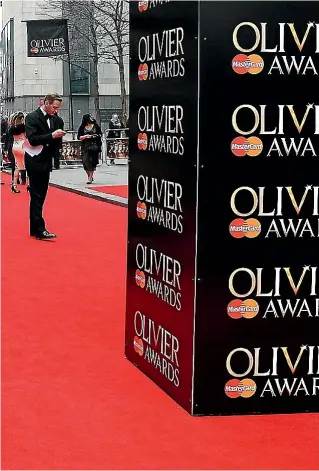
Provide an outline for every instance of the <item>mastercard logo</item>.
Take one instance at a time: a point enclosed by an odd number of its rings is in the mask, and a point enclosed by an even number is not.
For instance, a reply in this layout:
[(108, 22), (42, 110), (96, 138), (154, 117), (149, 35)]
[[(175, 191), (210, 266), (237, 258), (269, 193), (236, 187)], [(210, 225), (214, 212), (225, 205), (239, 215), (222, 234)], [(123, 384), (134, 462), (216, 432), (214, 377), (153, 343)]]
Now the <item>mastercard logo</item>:
[(147, 216), (147, 207), (145, 203), (139, 201), (137, 204), (136, 213), (137, 211), (137, 217), (144, 220)]
[(148, 65), (144, 63), (145, 64), (140, 64), (138, 68), (138, 77), (140, 81), (147, 80), (148, 78)]
[(143, 0), (145, 1), (138, 1), (138, 8), (140, 12), (146, 11), (148, 8), (148, 2), (149, 4), (148, 0)]
[(258, 236), (261, 232), (261, 226), (260, 222), (256, 219), (250, 218), (246, 220), (239, 218), (232, 221), (229, 227), (229, 232), (233, 237), (238, 239), (246, 237), (249, 238), (254, 238)]
[(147, 148), (148, 142), (148, 138), (146, 133), (140, 133), (139, 132), (137, 141), (138, 147), (138, 149), (142, 150), (146, 150)]
[(251, 157), (257, 156), (262, 152), (263, 148), (263, 144), (261, 140), (257, 137), (252, 137), (246, 138), (242, 136), (237, 136), (239, 137), (234, 138), (231, 144), (231, 150), (234, 155), (238, 157), (242, 157), (247, 155)]
[(244, 300), (235, 299), (230, 302), (227, 307), (227, 314), (233, 319), (238, 319), (243, 318), (252, 319), (258, 314), (259, 310), (259, 305), (255, 300), (251, 299)]
[(31, 53), (38, 53), (39, 51), (40, 50), (36, 47), (32, 47), (34, 48), (31, 48)]
[(233, 58), (232, 63), (232, 67), (234, 71), (238, 74), (242, 75), (248, 73), (254, 75), (259, 74), (263, 70), (264, 66), (264, 62), (262, 58), (257, 54), (253, 54), (248, 56), (244, 54), (238, 54)]
[(135, 280), (138, 287), (144, 288), (145, 286), (145, 276), (144, 272), (137, 269), (135, 273)]
[(137, 353), (141, 356), (143, 356), (144, 351), (144, 347), (143, 342), (139, 337), (135, 336), (134, 339), (133, 343), (135, 352)]
[(237, 397), (249, 398), (253, 396), (257, 389), (256, 384), (252, 379), (246, 378), (241, 380), (237, 379), (232, 379), (227, 382), (224, 389), (226, 395), (230, 398), (239, 398)]

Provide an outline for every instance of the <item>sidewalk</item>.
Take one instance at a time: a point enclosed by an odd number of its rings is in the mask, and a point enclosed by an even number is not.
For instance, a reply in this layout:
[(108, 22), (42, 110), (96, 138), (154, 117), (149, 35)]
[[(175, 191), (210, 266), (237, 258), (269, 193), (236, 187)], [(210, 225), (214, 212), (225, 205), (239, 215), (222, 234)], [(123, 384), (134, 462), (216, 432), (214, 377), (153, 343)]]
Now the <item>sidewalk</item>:
[[(77, 168), (63, 167), (59, 170), (55, 170), (51, 173), (50, 184), (55, 187), (70, 191), (82, 195), (109, 202), (123, 206), (127, 206), (128, 202), (128, 198), (114, 194), (111, 187), (126, 186), (128, 183), (128, 165), (119, 164), (115, 165), (109, 165), (103, 164), (98, 166), (94, 177), (94, 183), (91, 185), (87, 185), (87, 177), (85, 172), (82, 167)], [(94, 190), (94, 188), (100, 189), (100, 187), (106, 187), (103, 192)]]

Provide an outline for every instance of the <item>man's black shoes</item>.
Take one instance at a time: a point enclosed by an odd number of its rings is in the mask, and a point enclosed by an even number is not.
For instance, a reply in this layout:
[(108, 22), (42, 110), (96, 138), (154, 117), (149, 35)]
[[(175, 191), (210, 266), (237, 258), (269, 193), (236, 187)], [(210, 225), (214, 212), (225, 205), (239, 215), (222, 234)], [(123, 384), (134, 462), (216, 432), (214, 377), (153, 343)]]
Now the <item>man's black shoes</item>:
[(49, 231), (45, 230), (42, 232), (38, 233), (35, 235), (36, 239), (41, 240), (49, 240), (57, 238), (56, 234), (48, 232)]

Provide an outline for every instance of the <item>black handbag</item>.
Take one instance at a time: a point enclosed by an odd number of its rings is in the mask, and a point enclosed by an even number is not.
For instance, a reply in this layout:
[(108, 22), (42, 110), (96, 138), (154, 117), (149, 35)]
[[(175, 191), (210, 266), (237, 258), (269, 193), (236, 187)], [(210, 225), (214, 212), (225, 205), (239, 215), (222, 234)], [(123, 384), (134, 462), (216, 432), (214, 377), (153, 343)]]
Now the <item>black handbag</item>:
[(89, 139), (88, 142), (88, 150), (92, 151), (96, 151), (96, 152), (100, 151), (100, 147), (96, 141), (95, 137), (94, 139)]

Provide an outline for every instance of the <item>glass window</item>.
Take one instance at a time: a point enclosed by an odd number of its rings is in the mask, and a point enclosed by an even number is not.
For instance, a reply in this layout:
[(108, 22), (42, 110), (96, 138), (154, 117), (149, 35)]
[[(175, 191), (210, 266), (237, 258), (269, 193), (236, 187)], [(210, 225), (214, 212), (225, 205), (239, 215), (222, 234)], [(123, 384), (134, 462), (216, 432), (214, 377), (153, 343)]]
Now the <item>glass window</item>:
[(1, 67), (3, 94), (3, 98), (10, 98), (14, 96), (14, 69), (13, 65), (14, 51), (14, 43), (13, 18), (7, 22), (2, 31), (1, 36), (1, 44), (2, 54)]
[(71, 63), (71, 90), (72, 94), (90, 94), (90, 86), (89, 61), (81, 62)]

